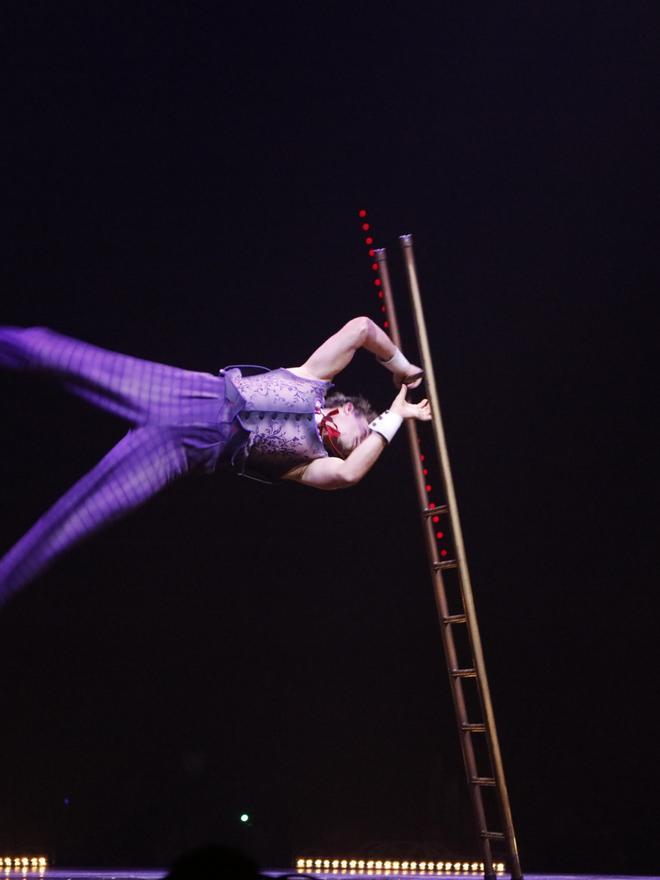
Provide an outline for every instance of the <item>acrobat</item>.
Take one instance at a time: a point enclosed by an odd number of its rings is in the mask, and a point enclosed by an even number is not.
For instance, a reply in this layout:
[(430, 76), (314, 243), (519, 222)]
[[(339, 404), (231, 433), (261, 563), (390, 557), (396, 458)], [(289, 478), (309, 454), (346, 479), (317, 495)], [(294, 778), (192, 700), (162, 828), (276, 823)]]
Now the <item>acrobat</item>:
[[(419, 386), (423, 376), (372, 320), (357, 316), (329, 338), (300, 366), (272, 369), (227, 367), (217, 375), (172, 367), (105, 350), (45, 328), (0, 327), (0, 367), (52, 377), (71, 392), (127, 421), (131, 426), (126, 436), (34, 524), (0, 561), (0, 606), (50, 566), (60, 555), (91, 534), (138, 507), (175, 480), (193, 472), (211, 473), (222, 467), (269, 481), (288, 480), (323, 490), (343, 489), (355, 485), (369, 472), (405, 419), (431, 420), (429, 401), (413, 403), (406, 399), (407, 389)], [(400, 389), (389, 409), (377, 416), (365, 398), (330, 392), (332, 381), (362, 348), (372, 353), (393, 376)]]

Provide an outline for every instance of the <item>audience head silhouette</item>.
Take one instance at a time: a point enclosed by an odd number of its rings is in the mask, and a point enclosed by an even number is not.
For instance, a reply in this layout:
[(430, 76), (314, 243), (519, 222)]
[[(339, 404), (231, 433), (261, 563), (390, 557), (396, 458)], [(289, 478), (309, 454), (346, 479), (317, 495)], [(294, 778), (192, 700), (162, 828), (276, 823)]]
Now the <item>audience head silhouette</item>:
[(177, 858), (165, 880), (262, 880), (256, 864), (247, 856), (238, 850), (227, 847), (217, 846), (207, 846), (183, 854)]

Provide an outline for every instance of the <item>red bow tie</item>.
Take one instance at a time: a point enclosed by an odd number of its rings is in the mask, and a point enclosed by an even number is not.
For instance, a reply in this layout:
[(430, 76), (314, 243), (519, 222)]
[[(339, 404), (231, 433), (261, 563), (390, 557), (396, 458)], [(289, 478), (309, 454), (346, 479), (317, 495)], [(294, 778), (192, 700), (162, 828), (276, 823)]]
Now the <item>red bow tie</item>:
[(323, 416), (318, 425), (319, 433), (326, 433), (330, 440), (339, 437), (341, 433), (332, 419), (332, 417), (339, 413), (339, 409), (337, 408), (331, 410)]

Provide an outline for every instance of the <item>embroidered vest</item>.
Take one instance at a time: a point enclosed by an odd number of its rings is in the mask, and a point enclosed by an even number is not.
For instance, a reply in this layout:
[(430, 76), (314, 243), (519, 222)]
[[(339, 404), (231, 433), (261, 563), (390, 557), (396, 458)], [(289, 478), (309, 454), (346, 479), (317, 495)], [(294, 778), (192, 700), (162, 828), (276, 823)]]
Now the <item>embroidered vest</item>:
[(241, 425), (249, 434), (247, 441), (232, 459), (232, 464), (239, 472), (265, 478), (269, 481), (278, 479), (291, 468), (328, 455), (319, 434), (315, 414), (324, 404), (326, 393), (333, 384), (326, 381), (303, 378), (283, 368), (267, 371), (256, 375), (244, 376), (238, 367), (228, 367), (222, 371), (245, 401), (237, 417)]

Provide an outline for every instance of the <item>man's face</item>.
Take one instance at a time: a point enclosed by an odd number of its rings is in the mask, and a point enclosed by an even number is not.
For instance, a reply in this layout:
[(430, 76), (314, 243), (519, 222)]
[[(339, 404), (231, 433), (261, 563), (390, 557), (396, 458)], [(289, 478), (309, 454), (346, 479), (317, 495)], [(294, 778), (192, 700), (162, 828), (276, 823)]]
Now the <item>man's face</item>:
[(335, 446), (346, 456), (369, 435), (369, 430), (368, 423), (365, 416), (355, 411), (352, 403), (349, 402), (342, 405), (333, 420), (341, 433), (339, 437), (334, 439)]

